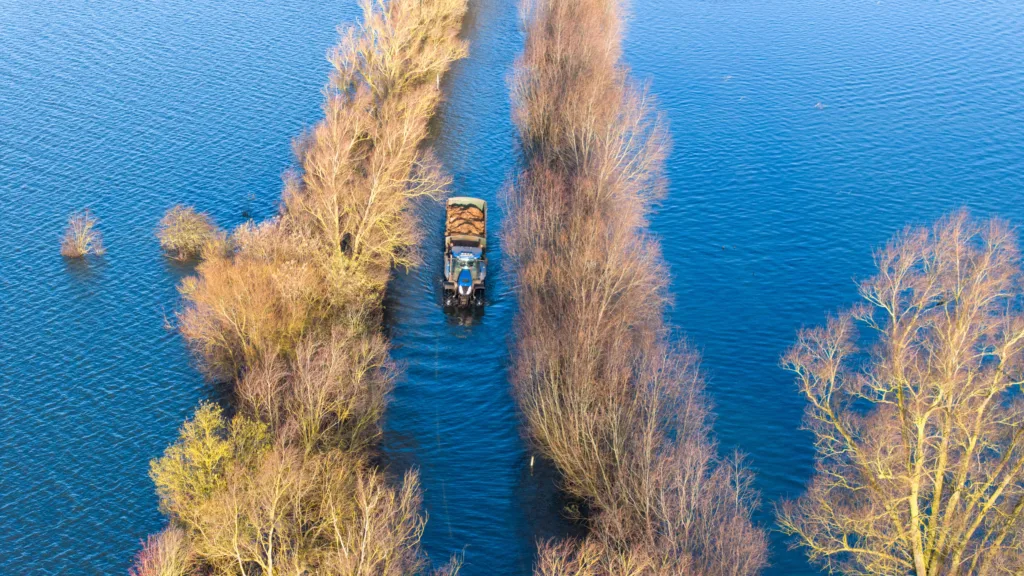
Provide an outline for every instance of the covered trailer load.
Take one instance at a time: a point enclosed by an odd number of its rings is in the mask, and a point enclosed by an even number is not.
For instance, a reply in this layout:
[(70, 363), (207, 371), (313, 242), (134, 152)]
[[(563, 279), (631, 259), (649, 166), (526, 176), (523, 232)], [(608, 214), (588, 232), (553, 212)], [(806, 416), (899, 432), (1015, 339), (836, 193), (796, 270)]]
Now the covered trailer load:
[(446, 214), (444, 272), (443, 285), (444, 305), (452, 307), (482, 306), (484, 301), (484, 281), (486, 277), (486, 218), (487, 206), (484, 200), (466, 197), (453, 197), (447, 200)]

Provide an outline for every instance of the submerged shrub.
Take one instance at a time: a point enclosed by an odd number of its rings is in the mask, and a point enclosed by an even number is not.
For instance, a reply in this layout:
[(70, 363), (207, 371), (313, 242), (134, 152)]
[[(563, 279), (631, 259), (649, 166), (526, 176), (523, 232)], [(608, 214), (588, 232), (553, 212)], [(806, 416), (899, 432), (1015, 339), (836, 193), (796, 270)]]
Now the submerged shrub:
[(176, 205), (169, 210), (160, 221), (157, 230), (157, 235), (162, 249), (172, 258), (183, 261), (193, 259), (201, 255), (207, 244), (218, 239), (218, 230), (207, 214), (198, 212), (191, 206)]
[(96, 228), (98, 221), (88, 209), (70, 216), (61, 245), (61, 254), (68, 258), (81, 258), (90, 253), (101, 256), (105, 253), (101, 234)]
[(137, 555), (133, 565), (129, 571), (129, 576), (189, 576), (193, 574), (194, 562), (194, 552), (184, 530), (170, 526), (161, 533), (148, 537), (143, 548)]

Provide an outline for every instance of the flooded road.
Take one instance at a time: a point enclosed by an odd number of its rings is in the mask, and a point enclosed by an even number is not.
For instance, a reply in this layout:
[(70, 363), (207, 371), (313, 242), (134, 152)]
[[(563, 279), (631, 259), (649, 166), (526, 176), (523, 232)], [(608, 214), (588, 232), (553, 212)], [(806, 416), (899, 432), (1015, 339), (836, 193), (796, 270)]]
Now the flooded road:
[(472, 3), (464, 32), (470, 43), (470, 58), (455, 64), (446, 81), (448, 99), (436, 123), (438, 156), (453, 178), (452, 194), (480, 198), (488, 202), (488, 273), (486, 306), (479, 312), (442, 310), (442, 290), (444, 207), (436, 203), (422, 208), (426, 234), (422, 265), (406, 274), (399, 272), (392, 286), (386, 307), (394, 357), (406, 371), (395, 391), (386, 416), (385, 451), (398, 467), (413, 465), (419, 469), (429, 518), (423, 542), (435, 563), (454, 553), (464, 553), (463, 575), (530, 574), (538, 539), (562, 536), (574, 530), (561, 513), (564, 505), (554, 485), (553, 473), (542, 464), (530, 469), (530, 454), (522, 435), (507, 375), (508, 356), (515, 305), (510, 271), (505, 268), (499, 235), (503, 220), (500, 192), (515, 165), (514, 134), (510, 113), (507, 74), (522, 45), (517, 8), (513, 3), (484, 1)]

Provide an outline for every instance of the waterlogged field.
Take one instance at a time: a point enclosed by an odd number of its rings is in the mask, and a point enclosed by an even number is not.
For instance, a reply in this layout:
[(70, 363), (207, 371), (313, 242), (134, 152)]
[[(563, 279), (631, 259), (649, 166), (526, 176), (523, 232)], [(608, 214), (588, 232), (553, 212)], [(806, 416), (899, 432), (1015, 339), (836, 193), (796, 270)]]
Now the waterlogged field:
[[(193, 203), (225, 227), (273, 215), (292, 137), (317, 120), (334, 26), (357, 15), (356, 2), (236, 4), (176, 1), (158, 5), (0, 0), (0, 308), (0, 574), (124, 573), (140, 539), (163, 526), (147, 469), (200, 399), (220, 397), (194, 370), (180, 337), (163, 326), (178, 304), (174, 284), (191, 271), (162, 257), (152, 231), (165, 209), (178, 202)], [(776, 366), (798, 328), (853, 300), (855, 283), (871, 269), (871, 250), (908, 223), (926, 223), (959, 206), (1024, 223), (1024, 8), (1019, 2), (864, 2), (634, 0), (628, 24), (624, 55), (636, 78), (647, 81), (670, 125), (674, 145), (668, 162), (669, 194), (651, 223), (672, 272), (670, 320), (703, 355), (722, 446), (749, 452), (765, 504), (757, 519), (768, 526), (774, 500), (799, 494), (811, 468), (810, 436), (799, 430), (803, 405), (789, 376)], [(439, 152), (459, 192), (492, 201), (491, 301), (483, 316), (467, 320), (444, 315), (439, 309), (440, 209), (424, 207), (429, 230), (422, 268), (396, 278), (389, 302), (388, 329), (405, 372), (388, 410), (384, 448), (393, 468), (419, 467), (429, 519), (423, 544), (434, 559), (465, 550), (465, 574), (526, 574), (538, 539), (570, 533), (549, 469), (531, 466), (506, 378), (509, 339), (515, 304), (495, 233), (503, 221), (497, 193), (516, 165), (506, 79), (522, 41), (515, 2), (473, 1), (465, 29), (472, 53), (446, 78), (448, 101), (436, 122)], [(65, 262), (57, 252), (66, 214), (87, 206), (100, 219), (108, 254), (86, 266)], [(817, 574), (774, 533), (770, 575)]]

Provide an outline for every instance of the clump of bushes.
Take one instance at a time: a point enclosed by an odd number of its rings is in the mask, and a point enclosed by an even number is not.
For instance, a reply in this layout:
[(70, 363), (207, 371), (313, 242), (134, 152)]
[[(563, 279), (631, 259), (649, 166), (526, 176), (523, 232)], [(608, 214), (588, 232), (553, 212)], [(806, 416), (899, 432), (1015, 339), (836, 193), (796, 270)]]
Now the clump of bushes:
[(129, 571), (129, 576), (182, 576), (193, 573), (195, 556), (191, 544), (184, 530), (177, 527), (170, 527), (159, 534), (148, 537), (142, 550), (137, 554), (133, 565)]
[(520, 311), (516, 321), (517, 344), (512, 376), (518, 402), (536, 447), (560, 469), (565, 491), (587, 503), (589, 534), (584, 540), (543, 544), (534, 573), (546, 575), (678, 574), (755, 575), (766, 564), (766, 536), (750, 522), (756, 499), (741, 458), (720, 459), (710, 432), (710, 418), (696, 355), (668, 341), (663, 320), (667, 276), (658, 245), (645, 231), (646, 210), (662, 193), (666, 134), (659, 117), (650, 110), (647, 95), (631, 86), (620, 63), (619, 10), (614, 0), (539, 0), (528, 4), (525, 51), (516, 63), (513, 81), (513, 110), (522, 152), (522, 170), (508, 193), (506, 244), (515, 264)]
[(169, 210), (160, 221), (156, 232), (161, 247), (170, 257), (182, 261), (198, 258), (209, 243), (217, 240), (218, 230), (207, 214), (198, 212), (191, 206), (176, 205)]
[[(213, 574), (365, 574), (402, 576), (415, 573), (425, 564), (417, 545), (424, 521), (419, 514), (420, 499), (416, 474), (408, 474), (399, 488), (390, 487), (383, 476), (358, 455), (341, 449), (306, 454), (298, 447), (280, 443), (265, 424), (239, 415), (227, 421), (219, 407), (205, 403), (182, 429), (178, 441), (152, 464), (151, 474), (157, 486), (161, 507), (177, 525), (149, 544), (143, 554), (146, 561), (156, 556), (174, 566), (185, 566), (193, 555)], [(176, 534), (180, 529), (191, 535), (186, 545)]]
[(91, 253), (101, 257), (105, 252), (101, 233), (96, 228), (98, 221), (88, 209), (73, 214), (69, 217), (67, 227), (61, 245), (61, 255), (67, 258), (81, 258)]
[[(397, 483), (388, 482), (372, 462), (370, 451), (380, 434), (379, 421), (396, 372), (381, 327), (383, 292), (393, 266), (414, 265), (419, 223), (410, 210), (413, 197), (439, 195), (449, 181), (423, 144), (440, 97), (438, 78), (467, 50), (459, 36), (467, 0), (393, 0), (364, 4), (364, 23), (348, 30), (331, 56), (335, 68), (325, 93), (324, 118), (296, 145), (297, 168), (287, 176), (281, 215), (264, 223), (242, 225), (230, 235), (211, 233), (205, 241), (171, 242), (173, 254), (193, 254), (199, 245), (202, 261), (180, 287), (185, 306), (178, 316), (180, 330), (209, 378), (233, 383), (238, 414), (229, 421), (216, 406), (203, 405), (182, 429), (179, 441), (152, 464), (151, 474), (171, 526), (147, 544), (136, 565), (140, 575), (333, 574), (396, 576), (420, 573), (427, 562), (418, 545), (424, 521), (416, 475), (410, 474)], [(183, 208), (164, 219), (171, 225), (192, 214)], [(166, 557), (165, 572), (150, 568)], [(171, 532), (180, 530), (185, 540), (179, 543)], [(188, 568), (179, 569), (179, 558), (188, 558)], [(452, 563), (443, 572), (452, 575), (458, 567)]]

